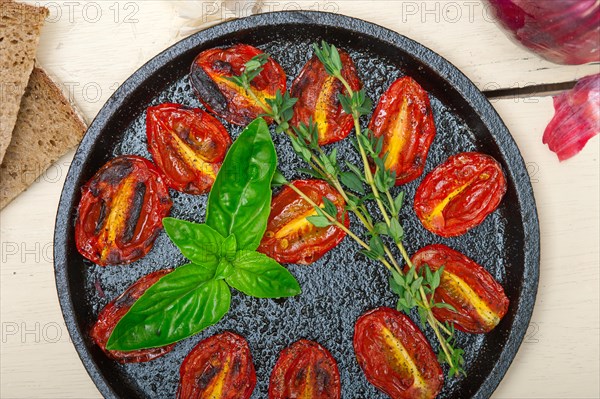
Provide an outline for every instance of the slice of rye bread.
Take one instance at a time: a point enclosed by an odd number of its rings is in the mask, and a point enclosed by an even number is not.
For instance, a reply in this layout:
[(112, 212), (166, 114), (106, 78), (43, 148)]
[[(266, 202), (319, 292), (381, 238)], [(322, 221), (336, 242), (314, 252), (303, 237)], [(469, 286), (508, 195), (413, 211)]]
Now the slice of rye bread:
[(34, 66), (34, 61), (41, 28), (48, 13), (48, 9), (25, 4), (1, 0), (0, 5), (0, 96), (1, 100), (0, 115), (0, 163), (11, 140), (11, 135), (16, 122), (22, 96), (29, 80), (29, 77)]
[(7, 204), (36, 180), (47, 168), (67, 151), (78, 144), (86, 130), (86, 126), (80, 117), (60, 90), (42, 69), (34, 68), (24, 95), (22, 99), (17, 121), (13, 133), (12, 139), (0, 168), (0, 209), (4, 208)]

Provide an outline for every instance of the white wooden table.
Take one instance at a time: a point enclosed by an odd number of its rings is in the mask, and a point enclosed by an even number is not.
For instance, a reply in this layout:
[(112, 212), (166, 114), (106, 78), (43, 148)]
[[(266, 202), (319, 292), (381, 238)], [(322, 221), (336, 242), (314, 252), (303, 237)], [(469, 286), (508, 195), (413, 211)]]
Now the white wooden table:
[[(537, 302), (528, 334), (514, 362), (493, 398), (600, 398), (599, 375), (599, 290), (599, 202), (599, 137), (592, 139), (582, 153), (561, 164), (541, 141), (543, 130), (553, 114), (552, 99), (546, 93), (531, 97), (496, 99), (492, 101), (516, 140), (529, 167), (541, 224), (541, 274)], [(81, 364), (69, 337), (60, 311), (55, 287), (52, 258), (54, 217), (63, 182), (73, 153), (68, 153), (27, 191), (1, 212), (1, 352), (1, 398), (96, 398), (100, 395)], [(181, 37), (179, 29), (183, 22), (175, 10), (185, 5), (180, 1), (141, 0), (135, 1), (42, 1), (50, 8), (51, 14), (43, 31), (38, 57), (39, 63), (64, 85), (89, 122), (118, 85), (146, 61)], [(570, 81), (600, 71), (599, 65), (560, 66), (542, 60), (512, 43), (496, 26), (484, 6), (476, 1), (266, 1), (263, 10), (306, 9), (333, 11), (378, 23), (419, 41), (450, 60), (484, 90), (520, 87)], [(233, 12), (207, 2), (196, 9), (209, 20), (231, 17)], [(229, 1), (243, 16), (252, 12), (248, 5)]]

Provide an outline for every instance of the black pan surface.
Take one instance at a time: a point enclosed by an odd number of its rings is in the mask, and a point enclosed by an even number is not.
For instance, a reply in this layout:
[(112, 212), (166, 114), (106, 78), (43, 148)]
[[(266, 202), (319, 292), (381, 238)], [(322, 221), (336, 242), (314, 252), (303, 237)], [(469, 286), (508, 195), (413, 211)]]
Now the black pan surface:
[[(535, 300), (539, 274), (539, 231), (535, 203), (525, 164), (511, 135), (488, 101), (466, 77), (443, 58), (412, 40), (374, 24), (339, 15), (315, 12), (279, 12), (254, 16), (221, 24), (198, 33), (174, 45), (144, 65), (123, 84), (102, 108), (80, 145), (66, 180), (58, 211), (55, 234), (55, 266), (58, 294), (68, 329), (81, 359), (101, 393), (108, 398), (172, 398), (177, 390), (179, 367), (185, 356), (201, 339), (226, 330), (237, 332), (248, 339), (256, 366), (258, 382), (252, 398), (266, 398), (269, 377), (280, 350), (301, 338), (316, 340), (329, 349), (338, 362), (342, 380), (343, 398), (374, 399), (386, 397), (368, 383), (359, 368), (352, 349), (353, 325), (359, 315), (377, 306), (396, 306), (389, 289), (385, 269), (359, 255), (357, 245), (347, 239), (312, 266), (288, 266), (304, 288), (300, 296), (285, 300), (261, 300), (233, 293), (231, 310), (220, 323), (178, 344), (170, 354), (149, 363), (121, 365), (106, 358), (90, 339), (88, 333), (102, 307), (142, 276), (152, 271), (184, 264), (184, 258), (162, 232), (148, 256), (128, 266), (99, 267), (82, 258), (74, 245), (74, 224), (81, 186), (108, 160), (119, 154), (138, 154), (150, 159), (145, 140), (145, 110), (150, 105), (166, 102), (177, 102), (190, 106), (200, 106), (190, 87), (187, 76), (192, 60), (202, 50), (241, 42), (261, 47), (280, 62), (288, 75), (288, 85), (312, 53), (310, 43), (324, 39), (350, 52), (370, 96), (375, 99), (398, 77), (408, 73), (430, 93), (438, 133), (427, 160), (426, 174), (455, 152), (476, 150), (492, 155), (502, 164), (509, 182), (508, 191), (499, 208), (478, 227), (461, 237), (444, 239), (428, 232), (419, 224), (409, 200), (401, 215), (406, 232), (406, 244), (410, 254), (430, 243), (444, 243), (462, 252), (484, 266), (503, 286), (511, 302), (509, 311), (497, 328), (487, 335), (458, 334), (458, 345), (465, 349), (467, 377), (446, 381), (441, 398), (489, 397), (504, 375), (519, 347), (527, 328)], [(206, 196), (191, 196), (171, 191), (174, 202), (172, 216), (197, 221), (204, 221)], [(295, 170), (302, 166), (285, 137), (274, 136), (282, 171), (289, 179), (301, 177)], [(341, 157), (355, 163), (359, 162), (347, 140), (338, 145)], [(408, 199), (413, 197), (421, 178), (404, 187)], [(241, 132), (240, 128), (225, 124), (234, 139)], [(430, 331), (425, 331), (436, 351), (438, 346)]]

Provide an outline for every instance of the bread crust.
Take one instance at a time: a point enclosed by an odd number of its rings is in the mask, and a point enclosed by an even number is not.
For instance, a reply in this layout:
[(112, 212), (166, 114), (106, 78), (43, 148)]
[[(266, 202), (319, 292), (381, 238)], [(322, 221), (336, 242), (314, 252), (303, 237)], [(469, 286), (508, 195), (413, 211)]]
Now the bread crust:
[(0, 163), (11, 140), (12, 132), (16, 122), (21, 100), (33, 69), (35, 56), (43, 23), (48, 14), (48, 9), (44, 7), (38, 7), (26, 4), (2, 0), (0, 5), (0, 96), (2, 107), (0, 107)]
[[(85, 123), (60, 89), (41, 68), (34, 68), (28, 85), (23, 96), (16, 125), (13, 131), (13, 138), (6, 152), (5, 157), (0, 167), (0, 209), (4, 208), (7, 204), (41, 176), (49, 167), (70, 149), (78, 144), (86, 130)], [(60, 165), (59, 172), (64, 175), (69, 167), (64, 165)], [(49, 178), (56, 178), (54, 171)]]

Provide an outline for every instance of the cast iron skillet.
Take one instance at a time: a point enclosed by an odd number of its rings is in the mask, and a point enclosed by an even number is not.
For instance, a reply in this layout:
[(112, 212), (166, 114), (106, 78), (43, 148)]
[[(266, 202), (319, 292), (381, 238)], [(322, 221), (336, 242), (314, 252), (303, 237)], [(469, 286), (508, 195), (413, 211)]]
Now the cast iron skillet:
[[(184, 357), (199, 340), (225, 330), (235, 331), (248, 339), (257, 369), (258, 382), (253, 398), (266, 398), (270, 373), (280, 351), (300, 338), (314, 339), (327, 347), (339, 363), (344, 398), (370, 399), (386, 397), (368, 384), (357, 364), (351, 345), (354, 323), (359, 315), (377, 306), (395, 306), (395, 300), (388, 288), (386, 270), (357, 254), (358, 248), (348, 239), (313, 266), (288, 266), (302, 284), (303, 295), (287, 300), (260, 300), (233, 293), (231, 311), (220, 323), (177, 345), (174, 351), (152, 362), (122, 366), (107, 359), (91, 341), (88, 332), (100, 309), (140, 277), (152, 271), (184, 264), (184, 259), (162, 232), (149, 256), (128, 266), (98, 267), (80, 256), (74, 245), (74, 225), (81, 186), (107, 161), (118, 154), (137, 154), (150, 158), (146, 148), (144, 119), (147, 106), (167, 101), (200, 106), (188, 84), (187, 75), (192, 60), (201, 50), (243, 42), (263, 48), (282, 64), (288, 75), (288, 85), (311, 54), (310, 43), (324, 39), (350, 51), (369, 95), (376, 100), (394, 79), (404, 74), (412, 75), (430, 94), (438, 132), (427, 161), (426, 174), (450, 155), (461, 151), (476, 150), (492, 155), (502, 164), (509, 182), (508, 191), (499, 209), (487, 218), (483, 224), (461, 237), (446, 240), (427, 232), (416, 219), (409, 200), (401, 215), (407, 235), (406, 243), (411, 254), (428, 243), (444, 243), (464, 253), (486, 267), (503, 286), (511, 302), (509, 311), (497, 328), (487, 335), (458, 334), (458, 343), (466, 352), (467, 378), (447, 380), (440, 398), (489, 397), (505, 374), (525, 334), (534, 304), (539, 274), (539, 230), (534, 198), (524, 162), (509, 132), (487, 100), (467, 78), (446, 60), (414, 41), (376, 25), (340, 15), (316, 12), (280, 12), (259, 15), (221, 24), (196, 34), (174, 45), (144, 65), (123, 84), (102, 108), (80, 145), (68, 174), (58, 209), (55, 234), (55, 266), (58, 294), (67, 326), (83, 363), (102, 394), (109, 398), (151, 398), (174, 397), (177, 388), (179, 367)], [(173, 216), (196, 221), (203, 221), (206, 196), (190, 196), (172, 192), (174, 201)], [(302, 166), (284, 137), (274, 136), (282, 169), (287, 178), (298, 178), (297, 168)], [(359, 162), (347, 141), (338, 145), (341, 157), (355, 163)], [(404, 187), (408, 198), (412, 199), (420, 178)], [(241, 128), (226, 125), (234, 139)], [(435, 339), (426, 331), (436, 350)]]

